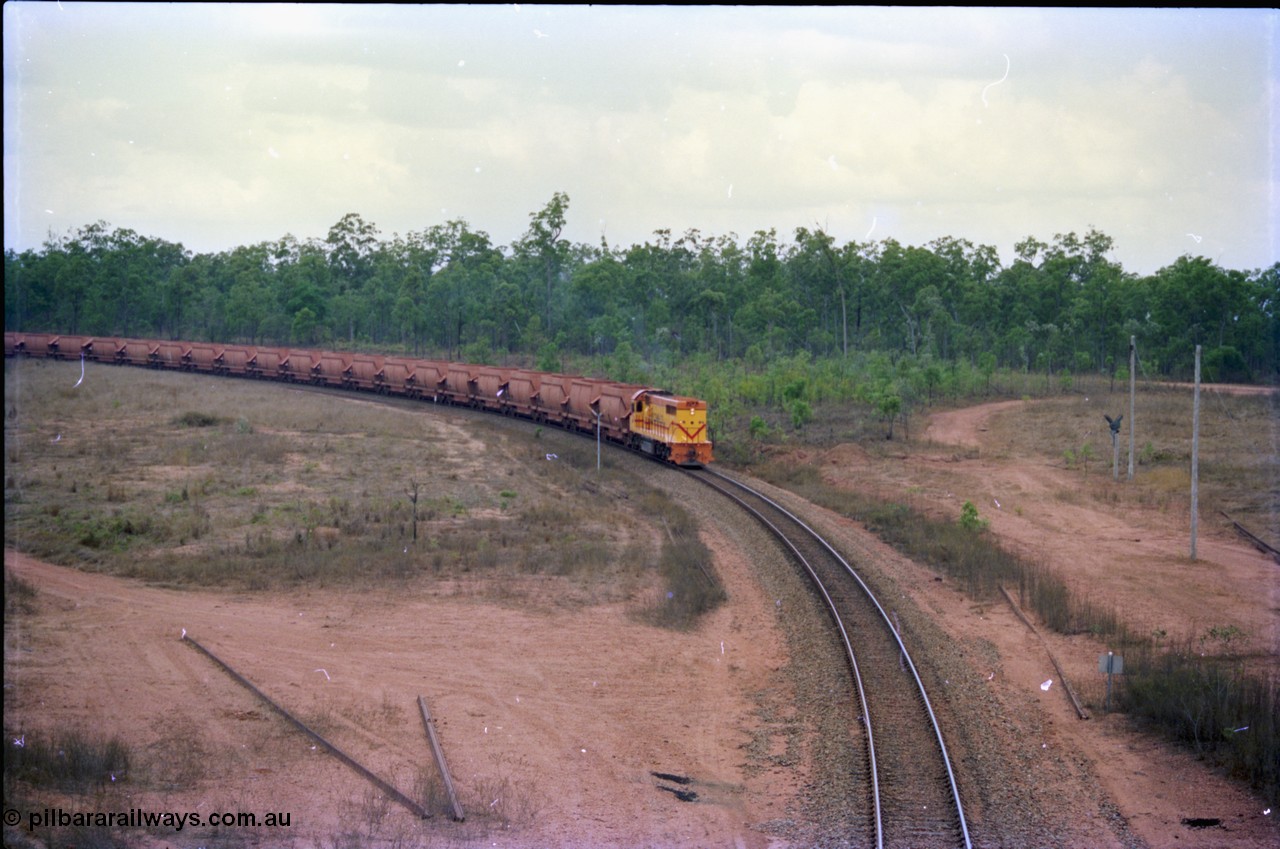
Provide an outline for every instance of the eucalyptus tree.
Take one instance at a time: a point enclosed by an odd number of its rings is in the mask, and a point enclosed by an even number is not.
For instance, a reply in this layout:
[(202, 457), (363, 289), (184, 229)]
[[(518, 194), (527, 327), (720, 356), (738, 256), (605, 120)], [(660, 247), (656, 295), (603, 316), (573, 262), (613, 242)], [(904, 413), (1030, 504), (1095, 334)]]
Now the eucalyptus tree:
[(904, 246), (889, 238), (884, 244), (877, 270), (879, 319), (885, 346), (906, 351), (914, 356), (936, 347), (938, 342), (935, 330), (941, 330), (945, 338), (948, 316), (937, 285), (945, 276), (944, 264), (928, 247)]
[(769, 358), (802, 349), (808, 350), (807, 331), (816, 321), (817, 312), (813, 307), (798, 300), (788, 288), (783, 253), (777, 241), (776, 231), (771, 229), (754, 233), (746, 245), (745, 283), (741, 306), (735, 311), (734, 322), (743, 333), (759, 341), (752, 344), (759, 348), (752, 358)]
[(1259, 342), (1266, 339), (1266, 312), (1269, 308), (1274, 321), (1276, 273), (1249, 275), (1241, 271), (1224, 269), (1205, 257), (1184, 255), (1171, 264), (1157, 271), (1148, 282), (1147, 292), (1156, 335), (1148, 344), (1156, 354), (1161, 372), (1178, 376), (1190, 375), (1195, 344), (1205, 346), (1206, 361), (1220, 371), (1226, 366), (1234, 379), (1248, 379), (1244, 352), (1249, 352), (1249, 360), (1260, 365), (1269, 359), (1259, 351)]
[(692, 329), (698, 337), (698, 349), (712, 353), (718, 360), (735, 354), (733, 310), (732, 306), (740, 297), (744, 284), (744, 254), (731, 234), (703, 240), (700, 244), (691, 270), (692, 286), (689, 306)]
[(182, 250), (181, 255), (166, 263), (155, 273), (159, 296), (155, 330), (158, 336), (174, 339), (181, 338), (184, 332), (194, 321), (197, 296), (205, 282), (201, 272), (207, 267), (203, 264), (196, 264), (194, 256)]
[(492, 244), (487, 232), (471, 230), (465, 219), (455, 219), (443, 225), (436, 225), (423, 232), (421, 240), (434, 262), (433, 272), (426, 282), (426, 322), (428, 334), (433, 343), (453, 356), (466, 344), (477, 340), (476, 327), (482, 315), (486, 288), (492, 288), (501, 277), (503, 260), (502, 252)]
[(530, 225), (525, 234), (513, 247), (516, 260), (524, 266), (527, 280), (544, 288), (543, 307), (544, 332), (551, 335), (557, 328), (556, 303), (557, 286), (563, 282), (563, 276), (571, 245), (562, 236), (570, 200), (566, 193), (557, 191), (542, 209), (530, 214)]
[(114, 305), (113, 288), (108, 280), (112, 275), (112, 239), (107, 222), (99, 221), (81, 228), (59, 245), (62, 258), (58, 265), (54, 281), (56, 292), (54, 299), (59, 306), (60, 326), (66, 326), (74, 333), (99, 333), (109, 330)]
[(131, 229), (116, 229), (107, 234), (105, 245), (100, 250), (96, 283), (100, 288), (100, 302), (104, 308), (99, 333), (110, 328), (124, 336), (145, 335), (151, 330), (149, 318), (153, 313), (158, 289), (147, 285), (147, 280), (143, 272), (145, 247), (141, 236)]
[(942, 311), (934, 311), (932, 328), (935, 339), (935, 351), (941, 359), (953, 362), (962, 356), (971, 360), (992, 347), (999, 315), (994, 308), (995, 294), (993, 282), (1000, 269), (998, 253), (993, 246), (977, 246), (965, 239), (942, 237), (929, 242), (928, 248), (937, 260), (938, 275), (935, 282)]
[(879, 264), (882, 252), (882, 244), (878, 242), (858, 243), (852, 240), (840, 249), (840, 260), (845, 269), (849, 287), (852, 315), (852, 345), (855, 349), (864, 347), (864, 313), (868, 312), (873, 301)]
[(403, 282), (407, 272), (404, 242), (398, 236), (389, 241), (377, 242), (371, 256), (371, 272), (360, 296), (365, 313), (363, 325), (366, 337), (375, 344), (382, 344), (395, 335), (394, 309), (403, 288)]
[(14, 292), (18, 303), (48, 309), (47, 324), (79, 332), (151, 335), (165, 322), (164, 286), (171, 273), (189, 259), (181, 245), (141, 235), (129, 229), (113, 229), (101, 221), (82, 228), (64, 239), (48, 239), (43, 256), (30, 255), (25, 267), (17, 268), (19, 287), (36, 283), (42, 291), (33, 297), (22, 291)]
[(822, 334), (830, 341), (821, 347), (826, 348), (837, 338), (840, 352), (847, 357), (849, 348), (847, 277), (842, 259), (832, 237), (820, 229), (811, 230), (799, 226), (795, 231), (794, 246), (787, 256), (787, 270), (796, 294), (810, 303), (819, 303), (818, 316)]
[(277, 333), (277, 341), (308, 345), (328, 342), (331, 337), (328, 322), (333, 288), (327, 243), (314, 239), (300, 241), (288, 234), (273, 246), (272, 256), (275, 278), (275, 292), (274, 305), (280, 316)]
[(600, 250), (594, 258), (588, 259), (576, 268), (570, 283), (565, 315), (566, 341), (575, 349), (596, 354), (610, 353), (621, 341), (630, 344), (630, 328), (627, 316), (631, 311), (631, 305), (627, 303), (629, 269), (611, 250)]
[(439, 262), (439, 246), (428, 237), (428, 231), (408, 232), (404, 239), (395, 241), (394, 252), (403, 266), (403, 274), (400, 279), (391, 318), (400, 343), (408, 346), (415, 355), (419, 354), (428, 341), (429, 315), (429, 286), (431, 278)]
[(361, 293), (374, 271), (374, 257), (378, 242), (379, 231), (375, 225), (365, 221), (358, 213), (348, 213), (330, 228), (325, 239), (332, 281), (335, 287), (330, 296), (333, 319), (345, 327), (349, 342), (354, 343), (357, 324), (367, 315), (368, 307), (362, 302)]
[(272, 315), (273, 294), (275, 289), (270, 259), (272, 247), (270, 243), (265, 242), (247, 246), (240, 246), (223, 254), (214, 281), (216, 286), (225, 293), (226, 324), (233, 337), (253, 343), (260, 341)]
[(159, 332), (174, 313), (180, 322), (187, 305), (189, 293), (171, 291), (171, 279), (190, 262), (192, 254), (181, 244), (153, 237), (143, 237), (138, 245), (139, 253), (136, 275), (141, 278), (140, 288), (148, 293), (147, 303), (148, 309), (144, 318), (149, 334)]
[(645, 352), (650, 360), (667, 351), (679, 353), (682, 340), (679, 325), (682, 320), (675, 305), (681, 293), (691, 288), (688, 280), (694, 265), (695, 256), (687, 239), (672, 240), (671, 230), (659, 229), (641, 245), (634, 245), (626, 251), (624, 262), (631, 273), (626, 280), (630, 288), (627, 299), (636, 311), (634, 320), (637, 337), (646, 345)]
[(6, 248), (4, 255), (4, 293), (5, 327), (14, 330), (35, 327), (59, 327), (67, 306), (58, 302), (58, 279), (61, 268), (68, 258), (51, 233), (41, 252), (29, 249), (20, 253)]
[(1015, 244), (1015, 261), (1000, 271), (994, 282), (994, 303), (999, 320), (995, 330), (996, 353), (1001, 364), (1020, 368), (1024, 371), (1029, 371), (1038, 353), (1032, 328), (1038, 328), (1037, 314), (1033, 303), (1037, 277), (1036, 260), (1045, 244), (1030, 237)]
[[(1250, 274), (1250, 311), (1254, 318), (1258, 331), (1254, 336), (1255, 343), (1245, 355), (1258, 376), (1275, 384), (1280, 376), (1280, 261), (1266, 268), (1256, 270)], [(1249, 332), (1249, 327), (1243, 327), (1241, 332)]]
[[(720, 348), (719, 331), (722, 317), (731, 328), (728, 306), (731, 288), (741, 283), (730, 278), (736, 253), (731, 241), (703, 235), (697, 228), (690, 228), (674, 243), (672, 257), (676, 270), (665, 288), (668, 315), (665, 326), (669, 329), (673, 350), (684, 353), (713, 352)], [(722, 258), (721, 249), (728, 249), (728, 254)]]

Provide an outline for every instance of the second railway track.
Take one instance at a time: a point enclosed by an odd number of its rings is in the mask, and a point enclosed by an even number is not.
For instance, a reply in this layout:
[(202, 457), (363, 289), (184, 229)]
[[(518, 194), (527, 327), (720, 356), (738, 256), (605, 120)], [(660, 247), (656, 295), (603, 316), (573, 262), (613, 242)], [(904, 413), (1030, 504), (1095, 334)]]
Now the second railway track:
[(690, 474), (751, 512), (774, 534), (805, 569), (825, 603), (844, 644), (855, 690), (861, 702), (849, 715), (849, 744), (859, 750), (865, 787), (865, 813), (852, 820), (864, 833), (848, 835), (850, 845), (894, 849), (925, 849), (973, 845), (943, 736), (911, 657), (894, 629), (894, 612), (883, 607), (845, 559), (803, 521), (761, 493), (727, 475), (706, 469)]

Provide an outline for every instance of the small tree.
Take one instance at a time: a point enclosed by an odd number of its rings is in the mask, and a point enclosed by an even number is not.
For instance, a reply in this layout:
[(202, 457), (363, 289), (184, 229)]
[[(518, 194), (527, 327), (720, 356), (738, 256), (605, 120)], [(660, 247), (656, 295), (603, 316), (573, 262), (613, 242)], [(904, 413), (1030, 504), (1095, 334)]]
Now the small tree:
[(881, 416), (888, 420), (888, 430), (886, 438), (892, 441), (894, 423), (902, 408), (902, 399), (895, 389), (888, 389), (879, 395), (876, 402), (877, 409)]
[(941, 367), (935, 362), (929, 362), (923, 369), (922, 375), (927, 391), (927, 401), (928, 405), (932, 406), (934, 392), (941, 384), (943, 380), (943, 373)]
[(796, 430), (802, 429), (808, 422), (812, 420), (813, 415), (811, 407), (806, 401), (797, 399), (791, 405), (790, 409), (793, 425)]
[(1119, 381), (1123, 384), (1127, 383), (1129, 379), (1129, 370), (1127, 365), (1121, 365), (1113, 369), (1110, 390), (1115, 391), (1115, 382)]
[(966, 500), (962, 506), (961, 514), (959, 522), (961, 526), (967, 530), (975, 532), (980, 532), (986, 530), (989, 525), (989, 520), (981, 518), (975, 505), (970, 501)]
[(994, 353), (987, 351), (979, 355), (978, 360), (978, 366), (980, 373), (984, 376), (986, 394), (990, 394), (991, 388), (991, 379), (996, 369), (997, 361)]

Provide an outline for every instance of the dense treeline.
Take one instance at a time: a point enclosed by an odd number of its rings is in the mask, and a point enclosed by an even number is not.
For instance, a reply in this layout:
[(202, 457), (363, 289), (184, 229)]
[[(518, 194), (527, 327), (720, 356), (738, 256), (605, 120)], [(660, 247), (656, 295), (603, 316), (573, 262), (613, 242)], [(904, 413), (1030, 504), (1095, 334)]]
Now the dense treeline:
[(1202, 344), (1208, 379), (1270, 382), (1280, 367), (1279, 264), (1253, 271), (1227, 270), (1202, 257), (1184, 256), (1149, 276), (1133, 275), (1109, 258), (1113, 240), (1097, 230), (1019, 242), (1012, 265), (1003, 266), (994, 248), (947, 237), (916, 247), (892, 241), (839, 244), (824, 231), (798, 227), (788, 242), (769, 230), (747, 238), (659, 231), (643, 244), (620, 248), (569, 243), (562, 235), (570, 199), (558, 192), (544, 208), (531, 214), (527, 232), (510, 247), (495, 246), (487, 234), (458, 219), (387, 239), (358, 214), (347, 214), (321, 239), (284, 238), (213, 254), (195, 254), (176, 244), (98, 222), (22, 253), (5, 251), (5, 327), (75, 333), (199, 339), (285, 345), (366, 346), (485, 362), (521, 357), (553, 369), (565, 355), (606, 355), (624, 372), (643, 362), (670, 365), (689, 358), (742, 361), (749, 367), (787, 357), (821, 359), (876, 355), (942, 368), (1112, 374), (1127, 365), (1128, 339), (1136, 335), (1146, 376), (1188, 377), (1195, 344)]

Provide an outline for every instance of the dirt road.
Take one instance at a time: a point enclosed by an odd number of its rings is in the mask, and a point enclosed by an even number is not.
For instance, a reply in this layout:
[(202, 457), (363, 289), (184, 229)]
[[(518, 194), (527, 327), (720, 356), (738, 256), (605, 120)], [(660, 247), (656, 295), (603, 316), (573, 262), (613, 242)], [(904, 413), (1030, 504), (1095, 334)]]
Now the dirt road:
[[(972, 500), (1000, 540), (1060, 572), (1089, 597), (1111, 604), (1138, 628), (1161, 629), (1171, 636), (1202, 633), (1215, 626), (1235, 625), (1259, 657), (1280, 658), (1280, 569), (1268, 558), (1233, 537), (1202, 530), (1198, 561), (1188, 559), (1185, 517), (1165, 510), (1138, 508), (1081, 495), (1081, 473), (1005, 453), (1002, 446), (1023, 423), (1020, 415), (1028, 401), (1007, 401), (934, 414), (922, 440), (908, 454), (877, 459), (853, 445), (836, 448), (822, 458), (824, 476), (832, 483), (882, 492), (940, 516), (956, 518), (964, 501)], [(1263, 814), (1264, 804), (1189, 755), (1133, 731), (1121, 716), (1099, 716), (1080, 722), (1065, 697), (1044, 698), (1039, 686), (1056, 675), (1042, 646), (1004, 605), (974, 605), (936, 586), (923, 570), (915, 583), (918, 600), (935, 612), (941, 625), (958, 640), (991, 641), (998, 650), (1002, 673), (991, 682), (1004, 690), (1008, 705), (1029, 697), (1043, 713), (1043, 740), (1008, 742), (1010, 746), (1063, 747), (1084, 757), (1134, 833), (1151, 846), (1270, 846), (1280, 840), (1276, 812)], [(1097, 672), (1097, 657), (1109, 647), (1084, 635), (1066, 637), (1045, 633), (1050, 647), (1076, 685), (1097, 693), (1103, 679)], [(1183, 818), (1220, 818), (1227, 827), (1199, 830), (1183, 825)], [(1060, 791), (1066, 805), (1080, 789), (1063, 786)]]

